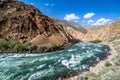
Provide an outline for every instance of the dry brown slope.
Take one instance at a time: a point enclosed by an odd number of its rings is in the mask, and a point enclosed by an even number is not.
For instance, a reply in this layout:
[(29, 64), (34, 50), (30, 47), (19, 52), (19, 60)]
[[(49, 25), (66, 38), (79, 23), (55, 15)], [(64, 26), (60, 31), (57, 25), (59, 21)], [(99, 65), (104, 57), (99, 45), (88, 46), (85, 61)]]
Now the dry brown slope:
[(98, 39), (104, 41), (114, 40), (115, 39), (120, 38), (120, 20), (119, 19), (114, 22), (101, 28), (101, 29), (93, 31), (94, 30), (89, 30), (87, 34), (85, 34), (83, 39), (81, 40), (87, 41), (94, 40)]
[(83, 33), (79, 31), (74, 29), (75, 28), (69, 27), (65, 27), (66, 32), (67, 32), (73, 37), (76, 39), (81, 41), (84, 37), (84, 34)]
[(87, 33), (85, 34), (82, 33), (70, 27), (65, 28), (66, 31), (70, 34), (76, 39), (84, 41), (86, 41), (99, 40), (97, 39), (104, 41), (108, 41), (120, 38), (120, 19), (115, 20), (113, 23), (112, 23), (108, 25), (102, 26), (98, 29), (94, 30), (93, 29), (89, 29)]
[(65, 32), (64, 28), (60, 24), (56, 23), (51, 19), (47, 16), (44, 15), (38, 10), (34, 7), (30, 5), (27, 5), (21, 2), (15, 1), (8, 0), (10, 1), (1, 2), (0, 5), (0, 11), (1, 9), (0, 16), (0, 38), (3, 39), (3, 38), (6, 39), (6, 38), (8, 39), (15, 40), (23, 42), (29, 41), (34, 44), (38, 45), (39, 44), (46, 44), (51, 43), (60, 44), (66, 42), (71, 41), (74, 39), (66, 32)]

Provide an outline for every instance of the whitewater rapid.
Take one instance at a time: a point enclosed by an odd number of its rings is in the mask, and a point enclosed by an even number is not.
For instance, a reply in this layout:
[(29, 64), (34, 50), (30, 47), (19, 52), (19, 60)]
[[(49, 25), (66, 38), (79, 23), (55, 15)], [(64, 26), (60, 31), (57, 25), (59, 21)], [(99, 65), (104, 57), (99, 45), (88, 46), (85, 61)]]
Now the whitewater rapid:
[(103, 59), (106, 57), (106, 53), (108, 50), (109, 49), (108, 46), (97, 44), (90, 43), (86, 42), (81, 42), (74, 45), (69, 48), (64, 50), (51, 52), (39, 54), (11, 54), (2, 54), (1, 52), (0, 57), (0, 80), (54, 80), (62, 76), (64, 76), (68, 74), (69, 73), (73, 74), (78, 71), (81, 71), (85, 69), (90, 67), (95, 62), (97, 58)]

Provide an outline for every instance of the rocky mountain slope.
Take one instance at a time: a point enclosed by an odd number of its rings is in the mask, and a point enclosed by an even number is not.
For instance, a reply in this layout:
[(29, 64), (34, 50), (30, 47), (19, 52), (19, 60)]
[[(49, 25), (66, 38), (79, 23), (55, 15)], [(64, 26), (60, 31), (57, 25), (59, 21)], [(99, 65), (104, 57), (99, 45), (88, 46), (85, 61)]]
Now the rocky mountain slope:
[[(85, 37), (81, 40), (89, 41), (87, 40), (94, 40), (98, 39), (104, 41), (108, 41), (120, 38), (120, 19), (118, 19), (116, 20), (110, 24), (103, 26), (102, 25), (99, 29), (93, 30), (92, 29), (88, 31), (88, 33), (83, 36)], [(102, 27), (102, 28), (101, 29), (101, 27)]]
[(60, 20), (58, 19), (52, 18), (54, 21), (62, 25), (63, 26), (65, 27), (63, 28), (69, 28), (69, 27), (81, 32), (85, 34), (86, 32), (87, 34), (87, 28), (86, 30), (84, 25), (73, 22), (64, 20)]
[(0, 40), (4, 39), (8, 39), (16, 41), (20, 41), (22, 43), (29, 41), (33, 44), (37, 45), (42, 44), (47, 44), (51, 43), (58, 44), (62, 44), (66, 42), (74, 41), (74, 38), (68, 33), (64, 30), (63, 26), (57, 23), (53, 20), (47, 16), (43, 15), (39, 10), (34, 7), (33, 6), (24, 4), (24, 3), (13, 0), (8, 0), (0, 2)]
[(94, 25), (90, 26), (86, 29), (89, 30), (95, 31), (103, 28), (104, 27), (106, 26), (104, 25)]
[(74, 22), (63, 20), (61, 20), (50, 17), (52, 19), (59, 24), (61, 24), (64, 28), (66, 32), (68, 32), (71, 36), (77, 40), (81, 40), (80, 41), (84, 38), (84, 36), (87, 32), (87, 30), (84, 26)]
[(119, 39), (120, 37), (120, 19), (118, 19), (116, 20), (110, 24), (99, 26), (95, 26), (91, 27), (87, 30), (87, 34), (86, 32), (85, 34), (77, 29), (75, 29), (71, 27), (68, 27), (64, 29), (75, 38), (79, 40), (86, 41), (100, 40), (103, 41), (110, 41), (115, 39)]
[(65, 27), (66, 32), (67, 32), (73, 37), (76, 39), (81, 41), (84, 37), (85, 34), (71, 27)]

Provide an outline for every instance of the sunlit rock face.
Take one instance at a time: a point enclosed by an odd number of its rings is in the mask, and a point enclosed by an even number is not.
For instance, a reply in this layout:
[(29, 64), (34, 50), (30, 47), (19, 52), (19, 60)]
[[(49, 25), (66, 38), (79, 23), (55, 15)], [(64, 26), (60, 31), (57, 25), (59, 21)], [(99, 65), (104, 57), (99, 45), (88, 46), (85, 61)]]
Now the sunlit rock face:
[(0, 2), (0, 39), (5, 39), (17, 41), (20, 41), (21, 43), (28, 42), (28, 41), (35, 45), (50, 44), (50, 43), (59, 44), (63, 44), (65, 42), (73, 41), (74, 39), (64, 30), (63, 26), (53, 21), (52, 19), (45, 15), (41, 13), (38, 9), (31, 5), (23, 4), (25, 3), (13, 0), (6, 0), (2, 2)]
[(106, 57), (106, 53), (109, 49), (107, 46), (98, 44), (86, 43), (88, 42), (82, 43), (83, 42), (76, 44), (73, 46), (65, 50), (58, 51), (46, 53), (44, 54), (0, 54), (0, 80), (49, 80), (54, 80), (62, 76), (64, 76), (70, 73), (73, 74), (79, 71), (81, 71), (85, 69), (91, 67), (89, 66), (93, 65), (97, 58), (102, 59), (103, 59)]

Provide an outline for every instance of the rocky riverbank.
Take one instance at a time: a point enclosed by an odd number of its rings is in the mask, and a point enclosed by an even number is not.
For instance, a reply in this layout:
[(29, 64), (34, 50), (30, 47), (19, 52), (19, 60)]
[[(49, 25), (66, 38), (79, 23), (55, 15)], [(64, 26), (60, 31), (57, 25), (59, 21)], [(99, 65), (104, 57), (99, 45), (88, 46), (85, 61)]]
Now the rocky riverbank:
[[(120, 46), (117, 44), (120, 44), (120, 41), (118, 40), (117, 40), (110, 42), (105, 42), (100, 44), (108, 45), (109, 46), (111, 50), (110, 51), (110, 55), (104, 60), (98, 62), (100, 63), (96, 64), (95, 65), (95, 66), (89, 68), (88, 70), (78, 74), (73, 77), (65, 78), (67, 79), (61, 79), (64, 80), (94, 80), (92, 79), (97, 80), (107, 80), (105, 79), (114, 80), (118, 80), (120, 79), (119, 74), (120, 74), (120, 70), (119, 66), (120, 68), (120, 62), (119, 64), (120, 58)], [(60, 78), (59, 80), (61, 80)]]

